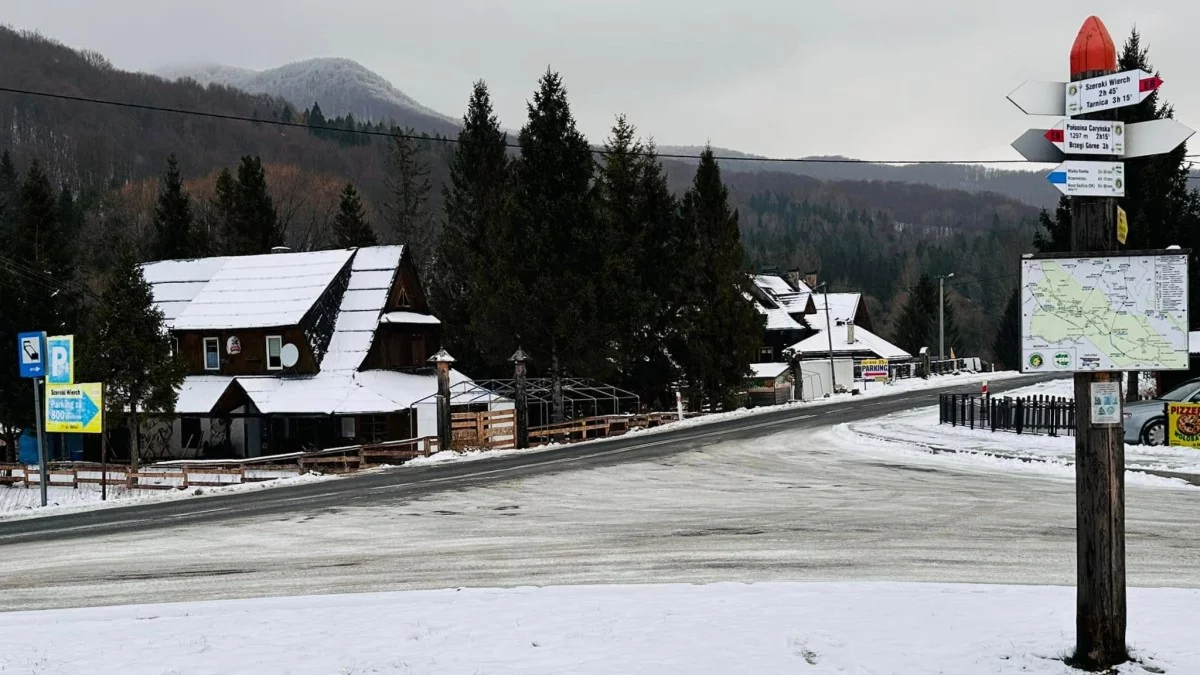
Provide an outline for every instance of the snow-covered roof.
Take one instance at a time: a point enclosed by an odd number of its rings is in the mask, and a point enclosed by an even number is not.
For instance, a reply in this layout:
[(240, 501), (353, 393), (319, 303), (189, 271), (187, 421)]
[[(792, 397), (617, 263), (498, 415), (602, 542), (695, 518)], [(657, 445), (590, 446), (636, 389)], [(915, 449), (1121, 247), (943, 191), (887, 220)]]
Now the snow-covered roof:
[(856, 320), (857, 311), (861, 300), (861, 293), (831, 293), (827, 294), (813, 294), (812, 299), (819, 315), (817, 323), (823, 325), (826, 301), (829, 306), (829, 319), (833, 323)]
[(228, 257), (213, 257), (200, 259), (180, 260), (168, 260), (143, 264), (142, 269), (144, 278), (152, 286), (152, 295), (155, 305), (163, 312), (166, 324), (170, 326), (173, 321), (187, 306), (228, 260)]
[[(864, 352), (870, 352), (881, 358), (899, 360), (911, 358), (911, 354), (859, 326), (854, 327), (854, 344), (847, 342), (847, 326), (834, 326), (832, 333), (832, 350), (835, 355)], [(813, 335), (785, 350), (799, 354), (801, 357), (825, 355), (830, 352), (830, 342), (825, 329), (820, 329)]]
[(790, 366), (786, 363), (766, 362), (768, 363), (757, 363), (749, 364), (753, 372), (753, 379), (776, 378), (786, 373)]
[(370, 348), (403, 252), (403, 245), (362, 248), (355, 252), (347, 288), (343, 298), (330, 342), (320, 366), (322, 372), (355, 371), (361, 366)]
[(180, 388), (175, 408), (176, 413), (182, 415), (206, 415), (211, 411), (220, 397), (228, 388), (234, 377), (217, 375), (196, 375), (186, 377)]
[(755, 285), (775, 295), (787, 294), (796, 292), (796, 289), (792, 287), (786, 279), (777, 275), (757, 274), (752, 277)]
[(793, 315), (807, 313), (811, 310), (815, 312), (815, 308), (810, 304), (811, 292), (807, 290), (799, 291), (793, 288), (787, 280), (780, 276), (759, 274), (752, 277), (754, 284), (780, 308)]
[(405, 311), (392, 311), (384, 314), (380, 319), (380, 323), (399, 324), (440, 324), (440, 320), (436, 317), (431, 315)]
[(766, 330), (803, 330), (804, 326), (799, 323), (789, 315), (788, 311), (780, 307), (767, 307), (747, 293), (742, 294), (750, 301), (759, 313), (767, 316)]
[[(411, 373), (383, 370), (368, 370), (356, 372), (325, 372), (312, 376), (285, 379), (267, 376), (248, 376), (235, 379), (261, 414), (328, 415), (383, 414), (404, 410), (419, 404), (434, 402), (437, 391), (436, 373)], [(451, 404), (486, 403), (504, 399), (476, 385), (465, 375), (452, 369), (450, 373), (452, 391)]]
[(168, 327), (179, 330), (280, 327), (298, 324), (345, 266), (355, 251), (342, 250), (238, 256), (156, 262), (143, 266), (143, 273), (152, 287), (155, 301), (163, 310)]

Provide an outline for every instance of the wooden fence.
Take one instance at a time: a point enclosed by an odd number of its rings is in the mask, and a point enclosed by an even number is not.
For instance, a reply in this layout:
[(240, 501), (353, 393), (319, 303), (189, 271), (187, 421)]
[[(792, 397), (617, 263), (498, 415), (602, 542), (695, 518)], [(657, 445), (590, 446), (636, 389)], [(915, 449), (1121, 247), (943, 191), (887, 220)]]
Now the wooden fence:
[(939, 423), (985, 430), (1014, 432), (1018, 434), (1071, 435), (1075, 434), (1075, 401), (1066, 398), (1041, 395), (1015, 398), (957, 394), (942, 394), (939, 398)]
[[(136, 472), (124, 466), (108, 465), (106, 473), (97, 463), (55, 463), (48, 467), (48, 486), (78, 488), (82, 485), (106, 483), (111, 486), (122, 486), (132, 489), (186, 489), (190, 487), (231, 485), (293, 477), (315, 470), (324, 473), (343, 473), (390, 464), (399, 464), (420, 456), (428, 456), (438, 450), (437, 438), (423, 438), (330, 449), (308, 453), (294, 453), (259, 458), (227, 460), (178, 460), (143, 466)], [(27, 487), (40, 485), (39, 467), (19, 464), (0, 464), (0, 484), (7, 485), (22, 483)]]
[(515, 409), (493, 411), (453, 413), (451, 422), (452, 448), (457, 450), (468, 448), (491, 449), (510, 449), (516, 446), (516, 424)]
[[(537, 439), (543, 442), (568, 442), (619, 436), (635, 428), (650, 428), (678, 420), (678, 413), (659, 412), (634, 415), (618, 415), (587, 417), (559, 423), (530, 428), (529, 434), (531, 442)], [(685, 413), (685, 417), (693, 417), (702, 413)]]

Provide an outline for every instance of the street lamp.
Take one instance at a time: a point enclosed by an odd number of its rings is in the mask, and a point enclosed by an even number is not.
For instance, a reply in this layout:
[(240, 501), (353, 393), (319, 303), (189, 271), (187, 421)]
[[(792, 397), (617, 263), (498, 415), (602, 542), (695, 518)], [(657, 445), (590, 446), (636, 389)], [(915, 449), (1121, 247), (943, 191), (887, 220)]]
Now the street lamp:
[(944, 335), (944, 283), (945, 279), (954, 278), (954, 272), (938, 276), (939, 284), (939, 361), (945, 361)]
[(813, 290), (814, 292), (819, 289), (825, 288), (824, 299), (825, 312), (827, 323), (827, 335), (829, 351), (829, 357), (831, 380), (831, 395), (836, 393), (836, 379), (834, 361), (834, 355), (832, 343), (832, 336), (827, 281), (817, 285)]

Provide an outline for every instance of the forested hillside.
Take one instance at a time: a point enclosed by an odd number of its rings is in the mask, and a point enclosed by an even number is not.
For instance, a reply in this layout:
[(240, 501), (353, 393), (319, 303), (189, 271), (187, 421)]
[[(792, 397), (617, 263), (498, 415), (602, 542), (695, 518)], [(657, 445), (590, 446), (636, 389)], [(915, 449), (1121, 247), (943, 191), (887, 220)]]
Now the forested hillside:
[[(260, 161), (265, 191), (278, 213), (278, 240), (296, 249), (317, 248), (338, 243), (335, 221), (346, 184), (352, 184), (366, 225), (384, 242), (402, 240), (430, 252), (444, 221), (442, 200), (456, 144), (435, 136), (401, 143), (387, 134), (400, 130), (377, 120), (371, 123), (295, 107), (280, 98), (115, 70), (101, 55), (73, 50), (45, 38), (0, 28), (0, 57), (6, 65), (0, 86), (88, 98), (257, 119), (260, 123), (0, 92), (0, 147), (10, 149), (20, 173), (36, 157), (54, 185), (69, 188), (81, 218), (90, 221), (84, 237), (101, 259), (108, 243), (119, 241), (147, 257), (155, 255), (153, 203), (170, 154), (176, 156), (182, 184), (193, 200), (197, 241), (216, 241), (222, 228), (221, 172), (238, 172), (248, 156)], [(1030, 248), (1036, 210), (1006, 197), (899, 182), (867, 181), (823, 181), (786, 172), (724, 172), (723, 177), (743, 235), (747, 269), (766, 266), (814, 268), (838, 290), (862, 290), (885, 334), (907, 289), (922, 272), (958, 274), (951, 298), (959, 307), (966, 352), (987, 353), (998, 310), (1013, 282), (1012, 270), (998, 263)], [(678, 196), (693, 185), (696, 162), (663, 160), (670, 191)], [(518, 139), (509, 135), (507, 153), (513, 157)], [(594, 148), (604, 139), (588, 139)], [(199, 243), (192, 253), (207, 252)], [(359, 133), (325, 130), (327, 126)]]

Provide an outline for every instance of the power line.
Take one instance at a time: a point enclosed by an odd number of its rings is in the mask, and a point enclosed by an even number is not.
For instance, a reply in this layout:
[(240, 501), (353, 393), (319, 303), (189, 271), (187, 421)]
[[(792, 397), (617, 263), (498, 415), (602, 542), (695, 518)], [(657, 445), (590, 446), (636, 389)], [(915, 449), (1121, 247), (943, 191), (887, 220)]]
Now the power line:
[[(148, 111), (169, 113), (229, 121), (235, 121), (301, 129), (351, 134), (459, 144), (463, 143), (462, 139), (446, 137), (431, 137), (397, 131), (380, 131), (369, 129), (348, 129), (280, 120), (265, 119), (236, 115), (87, 97), (0, 86), (0, 92), (68, 101)], [(928, 159), (906, 160), (878, 160), (829, 157), (777, 158), (751, 156), (715, 155), (714, 159), (721, 161), (800, 164), (875, 164), (879, 165), (900, 164), (909, 165), (1036, 164), (1026, 159), (964, 160), (934, 160)], [(696, 160), (700, 159), (699, 155), (676, 153), (654, 153), (658, 158)], [(593, 153), (604, 155), (609, 151), (593, 147)], [(515, 149), (522, 147), (517, 143), (506, 143), (506, 148)], [(1200, 154), (1184, 155), (1189, 159), (1200, 159)], [(649, 155), (648, 151), (630, 154)]]

